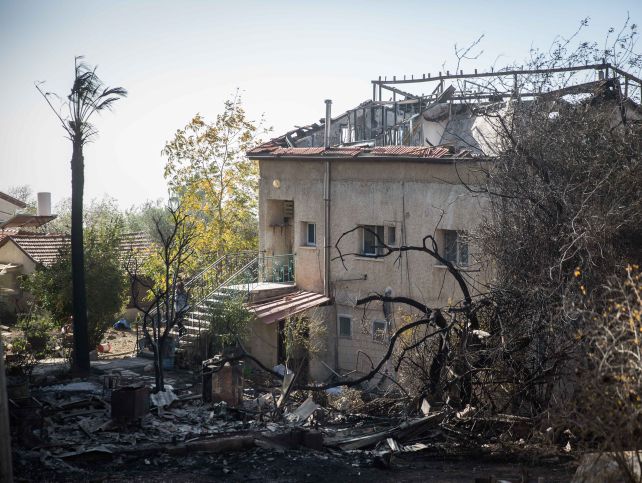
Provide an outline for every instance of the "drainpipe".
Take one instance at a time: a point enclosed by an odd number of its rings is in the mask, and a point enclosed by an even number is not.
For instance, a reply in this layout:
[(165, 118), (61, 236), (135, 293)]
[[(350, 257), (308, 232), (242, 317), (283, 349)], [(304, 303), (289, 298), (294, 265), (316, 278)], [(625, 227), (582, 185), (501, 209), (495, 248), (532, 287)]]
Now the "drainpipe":
[[(324, 295), (330, 299), (330, 262), (331, 248), (330, 221), (331, 183), (330, 158), (324, 159), (324, 254)], [(325, 100), (326, 108), (324, 140), (324, 149), (329, 148), (330, 144), (331, 116), (331, 106), (332, 102), (329, 98)], [(338, 328), (335, 321), (334, 354), (334, 364), (336, 370), (339, 366), (338, 356), (339, 346)]]
[[(324, 251), (324, 295), (330, 298), (330, 245), (331, 241), (330, 232), (330, 200), (331, 194), (330, 185), (331, 181), (330, 174), (330, 160), (325, 158), (324, 165), (324, 206), (325, 210), (324, 221), (324, 232), (325, 236)], [(325, 128), (324, 137), (324, 149), (330, 147), (331, 107), (332, 101), (328, 99), (325, 100), (326, 108)]]

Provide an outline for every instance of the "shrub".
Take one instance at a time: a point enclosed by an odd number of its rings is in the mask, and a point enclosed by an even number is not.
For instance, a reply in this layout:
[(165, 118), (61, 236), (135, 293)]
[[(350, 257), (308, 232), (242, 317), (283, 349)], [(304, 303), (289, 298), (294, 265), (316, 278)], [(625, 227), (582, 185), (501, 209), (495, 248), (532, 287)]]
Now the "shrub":
[[(103, 335), (112, 324), (116, 315), (122, 309), (126, 292), (126, 281), (119, 257), (119, 244), (122, 222), (116, 220), (88, 226), (85, 232), (85, 272), (87, 292), (89, 347), (94, 347), (101, 342)], [(33, 274), (23, 279), (23, 288), (32, 294), (37, 305), (43, 307), (60, 327), (68, 323), (73, 311), (71, 264), (71, 250), (67, 248), (61, 251), (56, 261), (49, 267), (39, 266)]]

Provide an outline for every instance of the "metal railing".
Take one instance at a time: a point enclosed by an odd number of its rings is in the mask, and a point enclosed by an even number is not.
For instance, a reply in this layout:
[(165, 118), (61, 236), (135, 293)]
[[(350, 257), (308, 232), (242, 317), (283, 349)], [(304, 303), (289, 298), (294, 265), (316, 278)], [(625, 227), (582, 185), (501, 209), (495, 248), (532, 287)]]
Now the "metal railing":
[(295, 263), (293, 254), (289, 254), (268, 256), (264, 254), (260, 254), (241, 268), (218, 287), (210, 293), (209, 298), (216, 292), (244, 292), (249, 293), (261, 284), (271, 283), (284, 284), (293, 284), (295, 281)]
[(196, 275), (188, 280), (185, 287), (189, 295), (191, 305), (195, 306), (201, 303), (210, 296), (210, 294), (223, 284), (232, 276), (250, 262), (257, 258), (257, 252), (253, 251), (241, 251), (243, 252), (226, 253)]
[[(242, 251), (240, 252), (226, 253), (207, 266), (197, 274), (189, 279), (185, 284), (185, 288), (189, 295), (189, 304), (191, 308), (189, 312), (185, 314), (185, 318), (189, 317), (190, 313), (197, 309), (204, 301), (226, 281), (243, 267), (253, 260), (257, 259), (257, 252), (253, 251)], [(153, 308), (146, 317), (155, 324), (159, 324), (164, 312), (165, 302), (163, 299), (159, 305), (161, 313), (160, 318), (158, 313), (159, 307)]]

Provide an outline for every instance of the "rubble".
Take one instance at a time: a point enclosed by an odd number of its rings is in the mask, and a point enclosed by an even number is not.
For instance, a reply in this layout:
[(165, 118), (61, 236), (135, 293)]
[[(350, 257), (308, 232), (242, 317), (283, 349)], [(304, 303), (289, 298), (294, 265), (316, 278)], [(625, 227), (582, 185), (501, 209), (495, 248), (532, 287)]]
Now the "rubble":
[[(288, 467), (283, 458), (304, 459), (313, 465), (329, 464), (341, 469), (341, 474), (352, 480), (368, 473), (374, 478), (378, 471), (403, 471), (417, 459), (452, 451), (456, 454), (466, 454), (466, 441), (472, 438), (474, 425), (495, 428), (497, 433), (524, 433), (515, 429), (530, 422), (522, 418), (497, 415), (483, 417), (470, 407), (457, 411), (447, 406), (434, 408), (426, 401), (419, 403), (415, 414), (381, 415), (355, 412), (353, 408), (376, 404), (389, 409), (396, 403), (393, 395), (376, 387), (362, 393), (353, 388), (340, 388), (314, 396), (313, 392), (293, 390), (296, 373), (285, 371), (284, 381), (275, 379), (273, 385), (261, 386), (242, 379), (240, 370), (231, 366), (208, 375), (187, 371), (167, 373), (165, 391), (153, 393), (154, 378), (137, 361), (126, 361), (121, 369), (115, 365), (86, 380), (57, 380), (52, 384), (32, 388), (31, 395), (35, 410), (23, 404), (24, 411), (32, 416), (15, 426), (14, 443), (19, 471), (33, 476), (36, 469), (81, 479), (99, 463), (102, 468), (120, 468), (126, 465), (134, 475), (140, 466), (150, 468), (162, 462), (199, 467), (205, 461), (215, 466), (221, 478), (234, 479), (248, 468), (271, 468), (278, 464)], [(221, 396), (221, 381), (233, 381), (240, 378), (231, 387), (234, 405)], [(485, 454), (502, 454), (501, 444), (487, 446)], [(341, 409), (322, 401), (333, 399)], [(305, 479), (298, 469), (290, 469), (300, 478)], [(205, 388), (208, 377), (213, 383), (209, 389)], [(214, 396), (207, 402), (207, 393)]]

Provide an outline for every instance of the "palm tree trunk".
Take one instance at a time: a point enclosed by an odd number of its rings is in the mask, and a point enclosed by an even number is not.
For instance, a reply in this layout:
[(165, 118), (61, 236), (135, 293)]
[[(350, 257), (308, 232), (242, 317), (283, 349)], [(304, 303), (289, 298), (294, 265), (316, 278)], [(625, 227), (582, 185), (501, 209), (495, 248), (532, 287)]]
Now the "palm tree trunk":
[(79, 132), (73, 142), (73, 148), (71, 164), (72, 176), (71, 242), (72, 281), (73, 303), (73, 323), (74, 347), (73, 368), (76, 373), (88, 373), (90, 368), (87, 310), (84, 259), (83, 234), (83, 202), (84, 180), (84, 159), (82, 149), (81, 136)]

